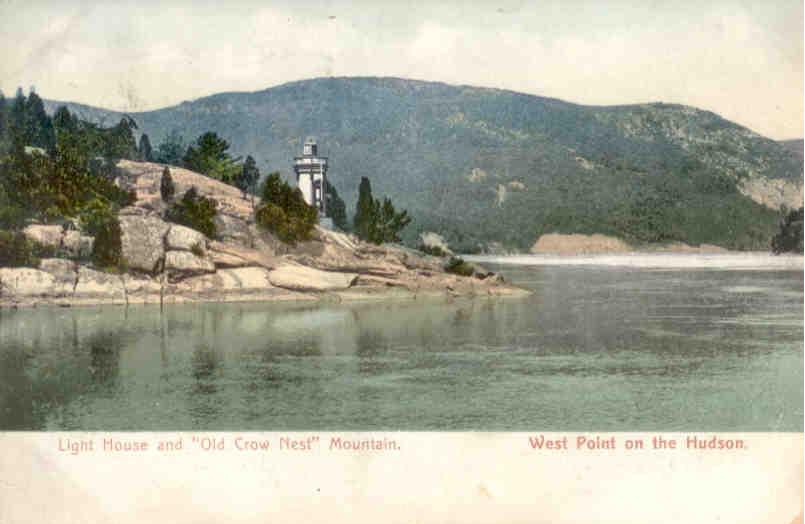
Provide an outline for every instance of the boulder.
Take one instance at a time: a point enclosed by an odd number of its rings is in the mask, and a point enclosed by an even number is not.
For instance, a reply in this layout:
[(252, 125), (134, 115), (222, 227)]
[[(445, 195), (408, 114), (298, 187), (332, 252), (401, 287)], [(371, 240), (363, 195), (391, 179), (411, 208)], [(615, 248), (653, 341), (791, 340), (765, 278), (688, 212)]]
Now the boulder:
[(218, 237), (226, 241), (239, 243), (245, 245), (249, 245), (253, 237), (249, 226), (245, 220), (231, 215), (219, 213), (215, 216), (214, 221), (216, 225)]
[(56, 282), (56, 278), (52, 274), (38, 269), (26, 268), (0, 268), (0, 295), (5, 299), (20, 299), (53, 295), (59, 287)]
[(47, 258), (40, 261), (39, 269), (52, 275), (55, 279), (54, 284), (67, 287), (71, 293), (76, 282), (77, 274), (77, 270), (75, 262), (68, 260), (57, 258)]
[(160, 268), (158, 266), (164, 255), (164, 239), (171, 225), (154, 216), (131, 214), (120, 215), (119, 219), (121, 228), (121, 240), (122, 254), (129, 268), (155, 274)]
[(236, 259), (240, 259), (247, 262), (244, 264), (236, 264), (241, 266), (245, 265), (256, 266), (261, 266), (270, 269), (276, 268), (279, 259), (269, 250), (254, 249), (235, 244), (212, 241), (208, 244), (210, 258), (214, 261), (224, 261), (224, 265), (227, 263), (236, 263)]
[(162, 286), (161, 282), (155, 279), (145, 278), (140, 278), (129, 275), (122, 275), (123, 284), (126, 292), (127, 302), (132, 303), (159, 303), (161, 296)]
[(238, 294), (263, 293), (274, 288), (270, 282), (268, 269), (260, 267), (244, 267), (233, 269), (224, 269), (211, 274), (188, 278), (172, 286), (167, 290), (172, 294), (179, 294), (191, 297), (216, 296), (230, 294)]
[(165, 264), (164, 269), (173, 276), (188, 276), (214, 272), (216, 267), (210, 260), (198, 256), (188, 251), (168, 251), (165, 256)]
[(119, 275), (101, 272), (83, 266), (78, 268), (78, 281), (75, 287), (74, 299), (78, 302), (83, 300), (90, 301), (101, 300), (105, 302), (125, 302), (125, 291), (121, 277)]
[(268, 274), (269, 281), (275, 286), (298, 291), (333, 291), (347, 289), (356, 282), (358, 275), (354, 273), (345, 273), (325, 271), (303, 266), (291, 265), (282, 265)]
[(24, 235), (30, 240), (45, 246), (52, 248), (54, 252), (60, 248), (62, 243), (62, 239), (64, 231), (62, 225), (50, 225), (32, 224), (23, 229)]
[(65, 231), (62, 241), (62, 249), (65, 255), (71, 258), (77, 258), (86, 259), (91, 256), (94, 238), (90, 236), (81, 235), (79, 231), (73, 230)]
[(167, 249), (174, 250), (192, 251), (195, 247), (202, 252), (206, 251), (207, 239), (205, 235), (193, 229), (182, 225), (172, 224), (166, 238), (166, 243)]

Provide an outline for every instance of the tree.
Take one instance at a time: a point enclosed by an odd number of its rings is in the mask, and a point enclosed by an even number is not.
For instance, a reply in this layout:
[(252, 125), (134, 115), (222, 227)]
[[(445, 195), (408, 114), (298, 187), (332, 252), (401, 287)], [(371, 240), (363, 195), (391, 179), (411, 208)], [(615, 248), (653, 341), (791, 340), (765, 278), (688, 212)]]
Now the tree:
[(189, 227), (201, 232), (210, 238), (215, 238), (217, 231), (217, 227), (214, 220), (217, 213), (217, 202), (213, 199), (199, 195), (197, 190), (194, 186), (185, 192), (181, 200), (169, 208), (166, 214), (166, 220)]
[(108, 158), (123, 159), (136, 159), (138, 155), (137, 143), (133, 131), (137, 126), (136, 122), (129, 116), (124, 116), (117, 125), (109, 129), (105, 135), (103, 155)]
[(286, 182), (282, 180), (277, 172), (269, 174), (263, 185), (261, 193), (261, 204), (255, 211), (255, 220), (259, 226), (273, 233), (284, 242), (293, 244), (299, 241), (311, 239), (318, 217), (318, 211), (315, 207), (307, 205), (301, 192), (298, 188), (293, 188)]
[(385, 197), (382, 202), (373, 198), (369, 178), (362, 177), (359, 187), (359, 196), (354, 219), (354, 232), (363, 240), (379, 244), (386, 242), (400, 242), (399, 232), (410, 223), (411, 219), (405, 210), (397, 212), (389, 198)]
[(375, 207), (370, 182), (367, 177), (362, 177), (359, 186), (359, 194), (353, 221), (353, 230), (358, 237), (364, 240), (369, 240), (369, 232), (371, 225), (374, 221), (374, 217)]
[(803, 218), (804, 214), (802, 206), (799, 209), (790, 211), (780, 224), (780, 231), (772, 239), (771, 246), (774, 253), (778, 254), (786, 252), (803, 253)]
[(26, 144), (43, 148), (48, 151), (51, 151), (55, 145), (55, 134), (51, 120), (46, 113), (42, 99), (32, 90), (29, 95), (25, 103), (25, 135), (27, 139)]
[(184, 163), (187, 168), (228, 184), (232, 184), (241, 169), (236, 160), (228, 156), (229, 143), (213, 132), (207, 132), (198, 137), (196, 141), (189, 146), (183, 158)]
[(185, 151), (184, 141), (178, 131), (179, 130), (173, 129), (161, 144), (157, 148), (154, 157), (154, 161), (165, 164), (177, 166), (182, 165), (182, 161)]
[(344, 202), (340, 197), (334, 186), (330, 184), (329, 180), (326, 180), (325, 187), (326, 207), (327, 211), (335, 226), (342, 230), (347, 230), (349, 226), (347, 218), (346, 207)]
[(163, 201), (168, 202), (172, 200), (174, 196), (175, 192), (175, 188), (169, 167), (165, 166), (161, 177), (160, 184), (160, 190), (161, 196)]
[(242, 191), (245, 200), (247, 192), (254, 194), (256, 184), (260, 177), (260, 173), (255, 161), (251, 155), (249, 155), (244, 163), (242, 168), (235, 181), (237, 187)]
[(139, 154), (141, 160), (149, 162), (153, 161), (153, 153), (151, 144), (149, 138), (147, 134), (143, 133), (140, 138), (138, 150)]
[(389, 198), (384, 197), (382, 204), (378, 201), (374, 201), (374, 221), (371, 225), (370, 230), (369, 240), (377, 244), (388, 242), (400, 242), (399, 232), (411, 222), (406, 210), (397, 212)]

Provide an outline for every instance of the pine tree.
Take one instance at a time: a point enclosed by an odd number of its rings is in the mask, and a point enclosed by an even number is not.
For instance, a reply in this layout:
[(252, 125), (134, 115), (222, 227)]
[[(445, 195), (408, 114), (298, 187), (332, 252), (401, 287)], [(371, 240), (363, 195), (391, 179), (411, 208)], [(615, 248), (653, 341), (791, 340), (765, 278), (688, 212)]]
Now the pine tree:
[(182, 165), (182, 159), (185, 152), (184, 142), (178, 130), (174, 129), (168, 135), (162, 143), (157, 147), (154, 159), (156, 162), (178, 166)]
[(144, 161), (149, 162), (153, 161), (153, 153), (151, 144), (149, 138), (147, 134), (143, 133), (140, 138), (138, 150), (140, 159)]
[(334, 186), (326, 179), (325, 189), (325, 193), (327, 200), (326, 206), (328, 214), (332, 220), (335, 226), (342, 230), (346, 231), (349, 226), (347, 218), (346, 207), (344, 202), (340, 197)]
[(235, 181), (237, 187), (242, 191), (244, 199), (245, 199), (248, 192), (254, 193), (255, 185), (259, 179), (260, 173), (255, 161), (251, 155), (249, 155), (244, 163), (242, 168)]
[(169, 167), (165, 166), (161, 177), (160, 186), (160, 190), (161, 196), (163, 201), (168, 202), (172, 200), (174, 196), (175, 192), (175, 188)]
[(363, 240), (369, 240), (371, 227), (374, 221), (375, 209), (375, 205), (372, 193), (370, 181), (367, 177), (362, 177), (359, 186), (359, 195), (356, 207), (356, 210), (353, 221), (353, 230), (358, 237)]
[(207, 132), (198, 137), (196, 141), (189, 146), (182, 160), (187, 168), (228, 184), (233, 183), (241, 169), (236, 160), (231, 158), (227, 152), (230, 146), (228, 142), (213, 132)]

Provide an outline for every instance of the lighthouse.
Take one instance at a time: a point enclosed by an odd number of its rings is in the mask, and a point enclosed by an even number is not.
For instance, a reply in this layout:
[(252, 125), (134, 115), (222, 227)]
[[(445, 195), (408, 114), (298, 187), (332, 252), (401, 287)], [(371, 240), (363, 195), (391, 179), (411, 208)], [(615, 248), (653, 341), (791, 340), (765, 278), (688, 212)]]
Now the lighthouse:
[(297, 186), (301, 191), (306, 203), (318, 209), (320, 217), (327, 217), (326, 200), (325, 192), (328, 161), (327, 157), (318, 157), (317, 144), (315, 138), (309, 137), (304, 142), (302, 156), (295, 157), (294, 168), (297, 179)]

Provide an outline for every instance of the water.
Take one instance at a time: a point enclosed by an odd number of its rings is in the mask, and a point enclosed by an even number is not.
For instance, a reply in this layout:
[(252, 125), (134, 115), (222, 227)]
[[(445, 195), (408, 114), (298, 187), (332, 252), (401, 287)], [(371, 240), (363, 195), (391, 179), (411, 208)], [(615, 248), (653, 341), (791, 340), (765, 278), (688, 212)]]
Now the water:
[(153, 307), (52, 308), (0, 311), (0, 429), (67, 430), (346, 430), (420, 430), (803, 431), (803, 271), (657, 269), (566, 265), (497, 267), (510, 280), (534, 290), (533, 296), (515, 299), (440, 300), (332, 305), (218, 304)]

